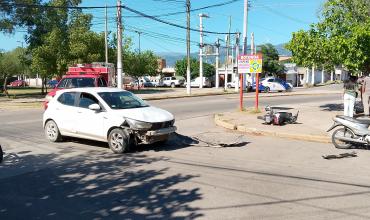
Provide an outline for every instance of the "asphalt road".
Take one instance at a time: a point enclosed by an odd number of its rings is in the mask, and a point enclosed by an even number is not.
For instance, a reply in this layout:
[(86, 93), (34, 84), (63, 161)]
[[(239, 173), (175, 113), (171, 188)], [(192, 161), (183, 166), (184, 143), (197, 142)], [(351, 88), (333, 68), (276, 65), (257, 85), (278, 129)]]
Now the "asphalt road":
[[(6, 112), (0, 112), (0, 142), (7, 152), (4, 164), (0, 166), (0, 219), (148, 219), (343, 219), (370, 219), (370, 205), (369, 196), (370, 190), (369, 164), (370, 152), (366, 150), (357, 150), (359, 157), (339, 160), (324, 160), (321, 156), (325, 154), (342, 152), (330, 145), (262, 137), (247, 137), (237, 133), (230, 133), (213, 125), (212, 113), (233, 110), (237, 107), (237, 98), (232, 96), (216, 96), (153, 101), (149, 103), (173, 112), (176, 116), (180, 134), (165, 146), (143, 146), (126, 155), (113, 155), (104, 143), (72, 139), (56, 144), (47, 142), (43, 136), (40, 110), (30, 110)], [(340, 95), (275, 97), (261, 100), (262, 104), (292, 104), (298, 107), (299, 103), (338, 100)], [(238, 141), (239, 145), (223, 148), (213, 147), (210, 143)], [(252, 107), (251, 100), (245, 104)]]

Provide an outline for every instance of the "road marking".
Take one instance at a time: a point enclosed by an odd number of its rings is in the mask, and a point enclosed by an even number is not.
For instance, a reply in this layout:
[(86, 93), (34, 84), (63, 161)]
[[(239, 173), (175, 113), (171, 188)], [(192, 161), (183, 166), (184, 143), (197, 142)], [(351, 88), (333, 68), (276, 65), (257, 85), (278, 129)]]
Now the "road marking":
[(33, 120), (29, 120), (17, 121), (11, 122), (1, 123), (4, 125), (14, 125), (19, 124), (34, 123), (36, 122), (41, 123), (42, 121), (42, 119), (35, 119)]

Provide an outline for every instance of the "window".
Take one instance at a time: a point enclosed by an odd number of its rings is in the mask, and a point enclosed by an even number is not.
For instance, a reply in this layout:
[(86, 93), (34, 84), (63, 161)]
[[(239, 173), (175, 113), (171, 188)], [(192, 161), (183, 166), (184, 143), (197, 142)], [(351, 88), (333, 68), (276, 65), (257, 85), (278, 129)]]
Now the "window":
[(135, 108), (148, 107), (148, 105), (143, 101), (131, 93), (126, 91), (121, 91), (123, 92), (104, 92), (98, 93), (101, 98), (108, 104), (110, 108), (115, 109), (124, 109)]
[(107, 87), (107, 84), (104, 78), (99, 78), (98, 81), (98, 87)]
[(171, 77), (172, 80), (176, 80), (176, 77)]
[(275, 80), (273, 79), (268, 79), (268, 82), (273, 82)]
[(99, 104), (99, 102), (96, 97), (95, 97), (92, 95), (88, 93), (81, 93), (78, 105), (78, 107), (84, 108), (88, 108), (91, 104)]
[[(95, 79), (93, 78), (65, 78), (63, 79), (62, 79), (58, 86), (58, 88), (72, 88), (89, 87), (95, 87)], [(106, 86), (106, 82), (104, 81), (105, 86)]]
[(70, 106), (74, 106), (76, 94), (75, 92), (66, 92), (59, 96), (57, 100), (62, 104)]
[(62, 79), (59, 84), (57, 88), (65, 88), (65, 86), (67, 82), (69, 79), (65, 79), (67, 78), (63, 79)]

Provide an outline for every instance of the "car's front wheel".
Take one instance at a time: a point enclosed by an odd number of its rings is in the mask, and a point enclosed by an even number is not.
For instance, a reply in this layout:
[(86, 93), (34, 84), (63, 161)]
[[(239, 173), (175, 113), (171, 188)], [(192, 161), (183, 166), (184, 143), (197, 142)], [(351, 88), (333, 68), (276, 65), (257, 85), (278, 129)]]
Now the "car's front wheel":
[(54, 120), (49, 120), (45, 125), (44, 131), (47, 139), (52, 142), (57, 142), (62, 140), (62, 135), (60, 133), (59, 129), (57, 125)]
[(129, 136), (122, 130), (124, 129), (116, 128), (109, 133), (108, 139), (108, 143), (110, 148), (113, 152), (118, 154), (121, 153), (127, 152), (129, 149)]

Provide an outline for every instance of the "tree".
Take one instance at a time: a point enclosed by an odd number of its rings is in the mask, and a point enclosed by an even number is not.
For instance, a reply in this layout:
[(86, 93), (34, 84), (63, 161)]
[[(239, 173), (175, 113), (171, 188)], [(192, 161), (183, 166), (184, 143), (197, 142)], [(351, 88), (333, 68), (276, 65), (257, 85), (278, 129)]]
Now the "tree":
[(128, 75), (136, 77), (145, 76), (149, 75), (150, 76), (154, 76), (158, 74), (158, 61), (159, 57), (158, 57), (151, 51), (145, 51), (140, 53), (136, 51), (134, 52), (128, 51), (123, 54), (123, 71)]
[(26, 4), (35, 5), (40, 4), (41, 0), (0, 0), (0, 31), (2, 32), (11, 34), (14, 33), (15, 28), (19, 26), (26, 26), (28, 27), (34, 25), (34, 16), (40, 12), (40, 8), (36, 7), (16, 6), (19, 5), (28, 5)]
[(337, 65), (344, 65), (346, 68), (354, 73), (361, 71), (363, 72), (370, 71), (370, 51), (369, 47), (370, 37), (370, 7), (369, 0), (328, 0), (322, 9), (321, 22), (315, 24), (307, 31), (302, 30), (294, 33), (292, 39), (287, 45), (287, 49), (291, 50), (293, 54), (293, 60), (299, 64), (307, 67), (312, 66), (320, 66), (326, 69), (332, 68)]
[(32, 58), (31, 69), (32, 71), (40, 74), (43, 80), (42, 87), (41, 89), (43, 94), (47, 78), (56, 75), (61, 75), (65, 73), (70, 60), (69, 49), (68, 23), (69, 19), (69, 11), (67, 7), (72, 6), (76, 6), (82, 1), (78, 0), (52, 0), (44, 4), (47, 6), (56, 6), (60, 8), (51, 8), (45, 7), (39, 14), (35, 15), (33, 25), (29, 26), (29, 33), (28, 42), (29, 44), (28, 51)]
[(284, 67), (283, 65), (279, 63), (279, 56), (278, 52), (274, 46), (272, 44), (268, 43), (268, 44), (261, 45), (259, 52), (262, 53), (263, 57), (263, 65), (262, 63), (263, 69), (263, 73), (272, 74), (279, 74), (284, 72)]
[[(186, 78), (187, 60), (188, 59), (184, 58), (181, 60), (177, 60), (175, 64), (175, 70), (177, 75), (182, 76)], [(193, 79), (197, 77), (199, 77), (199, 62), (197, 59), (193, 58), (191, 58), (190, 61), (190, 66), (191, 78)], [(214, 75), (215, 73), (215, 68), (213, 65), (206, 63), (203, 62), (203, 73), (204, 77), (210, 77)]]
[(7, 79), (9, 76), (21, 73), (22, 69), (22, 66), (20, 58), (23, 52), (22, 48), (17, 48), (12, 51), (3, 53), (2, 53), (0, 57), (0, 79), (3, 79), (3, 88), (6, 94), (7, 94), (7, 86), (6, 88), (7, 83)]

